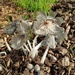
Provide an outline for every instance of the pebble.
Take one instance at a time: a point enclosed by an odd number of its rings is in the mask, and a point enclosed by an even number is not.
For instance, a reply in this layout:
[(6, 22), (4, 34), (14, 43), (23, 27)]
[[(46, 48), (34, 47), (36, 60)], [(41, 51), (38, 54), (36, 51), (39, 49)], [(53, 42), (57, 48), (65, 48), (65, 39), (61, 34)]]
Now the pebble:
[(33, 69), (33, 65), (29, 63), (27, 66), (28, 70), (32, 70)]
[(41, 71), (40, 70), (40, 66), (39, 65), (35, 65), (34, 70), (37, 72)]

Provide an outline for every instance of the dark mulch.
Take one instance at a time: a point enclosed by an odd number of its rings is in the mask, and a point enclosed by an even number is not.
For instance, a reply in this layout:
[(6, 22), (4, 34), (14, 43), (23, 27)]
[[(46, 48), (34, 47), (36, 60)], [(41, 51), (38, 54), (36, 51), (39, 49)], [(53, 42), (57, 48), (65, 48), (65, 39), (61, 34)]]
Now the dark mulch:
[[(52, 6), (52, 10), (57, 12), (58, 14), (56, 15), (61, 17), (65, 20), (65, 24), (64, 22), (61, 26), (65, 28), (68, 33), (68, 36), (66, 40), (60, 45), (59, 45), (54, 49), (50, 49), (48, 53), (44, 64), (40, 64), (41, 55), (42, 56), (44, 51), (41, 49), (43, 49), (42, 47), (39, 51), (39, 53), (37, 57), (34, 58), (36, 59), (31, 59), (28, 55), (28, 53), (25, 54), (22, 50), (12, 50), (10, 53), (5, 46), (1, 47), (0, 48), (0, 52), (2, 51), (6, 51), (7, 55), (7, 56), (2, 55), (1, 57), (0, 55), (0, 65), (1, 65), (3, 70), (0, 71), (0, 75), (75, 75), (75, 1), (71, 2), (73, 1), (67, 0), (59, 0), (57, 4)], [(41, 73), (37, 73), (34, 68), (30, 70), (27, 67), (27, 66), (29, 63), (33, 65), (34, 67), (37, 63), (39, 65), (41, 69), (40, 72)], [(54, 59), (57, 58), (57, 60)], [(1, 39), (1, 35), (0, 37)]]

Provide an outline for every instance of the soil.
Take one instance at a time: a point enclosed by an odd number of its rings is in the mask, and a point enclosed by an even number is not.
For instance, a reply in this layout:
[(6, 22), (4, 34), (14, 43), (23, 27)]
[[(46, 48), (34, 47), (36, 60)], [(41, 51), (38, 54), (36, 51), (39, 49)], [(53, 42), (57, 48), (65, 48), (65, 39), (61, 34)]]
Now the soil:
[[(21, 50), (16, 50), (12, 49), (12, 51), (9, 51), (6, 46), (5, 42), (4, 37), (7, 37), (8, 40), (7, 40), (9, 43), (10, 38), (8, 38), (12, 36), (6, 36), (8, 35), (4, 34), (3, 29), (5, 25), (9, 23), (9, 19), (11, 23), (12, 21), (17, 20), (22, 16), (25, 15), (28, 15), (31, 19), (32, 13), (27, 12), (22, 9), (24, 8), (19, 7), (16, 5), (15, 4), (15, 3), (10, 0), (0, 0), (0, 52), (4, 52), (4, 51), (8, 54), (6, 55), (4, 54), (0, 55), (0, 75), (75, 75), (75, 1), (73, 0), (58, 0), (57, 4), (56, 4), (52, 6), (52, 10), (57, 12), (57, 16), (58, 16), (62, 17), (65, 21), (62, 25), (61, 23), (61, 27), (64, 27), (66, 30), (68, 34), (67, 38), (64, 41), (60, 46), (59, 43), (55, 49), (50, 49), (48, 53), (44, 64), (40, 64), (40, 60), (44, 52), (43, 48), (40, 49), (39, 52), (38, 56), (33, 59), (29, 57), (28, 52), (26, 53), (22, 52), (24, 51), (20, 49)], [(37, 72), (34, 67), (36, 66), (34, 65), (39, 65), (40, 69), (40, 70), (41, 71)], [(28, 64), (30, 64), (33, 66), (29, 66), (28, 68)], [(33, 68), (30, 67), (34, 66), (33, 67)]]

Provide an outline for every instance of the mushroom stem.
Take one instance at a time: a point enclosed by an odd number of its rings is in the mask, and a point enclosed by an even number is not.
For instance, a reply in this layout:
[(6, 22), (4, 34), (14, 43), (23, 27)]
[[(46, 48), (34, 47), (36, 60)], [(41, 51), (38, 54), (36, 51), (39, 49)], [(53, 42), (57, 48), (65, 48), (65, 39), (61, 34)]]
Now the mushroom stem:
[(35, 47), (37, 51), (41, 46), (43, 41), (42, 41), (37, 45), (35, 46), (37, 47)]
[(29, 40), (27, 40), (27, 42), (30, 48), (31, 51), (32, 49), (32, 48), (31, 44)]
[(33, 48), (30, 53), (29, 56), (33, 58), (38, 54), (38, 50), (41, 46), (43, 41), (41, 41), (38, 45)]
[(28, 52), (30, 52), (30, 51), (27, 45), (24, 43), (24, 45)]
[(36, 35), (33, 41), (33, 48), (34, 48), (37, 42), (38, 35)]
[(48, 54), (49, 47), (48, 45), (42, 57), (41, 62), (43, 64), (46, 58), (47, 52)]

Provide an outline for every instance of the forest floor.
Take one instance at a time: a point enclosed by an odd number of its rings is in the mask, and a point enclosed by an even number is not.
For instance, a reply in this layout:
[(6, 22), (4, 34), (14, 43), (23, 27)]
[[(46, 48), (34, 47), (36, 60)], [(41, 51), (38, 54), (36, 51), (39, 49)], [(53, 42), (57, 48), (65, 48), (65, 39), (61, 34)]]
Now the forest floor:
[[(44, 64), (40, 64), (40, 60), (42, 55), (43, 55), (44, 51), (40, 49), (39, 52), (38, 56), (33, 59), (31, 59), (28, 55), (28, 53), (25, 55), (23, 51), (20, 49), (21, 50), (16, 50), (12, 49), (12, 51), (9, 51), (6, 46), (4, 38), (5, 36), (6, 38), (9, 39), (9, 35), (8, 37), (3, 31), (4, 26), (8, 24), (8, 23), (13, 21), (16, 20), (17, 20), (24, 15), (24, 16), (26, 15), (27, 16), (28, 14), (29, 18), (32, 18), (32, 14), (34, 13), (25, 12), (22, 8), (15, 5), (15, 3), (10, 0), (0, 0), (0, 52), (4, 52), (4, 51), (8, 54), (6, 55), (2, 54), (1, 56), (0, 54), (0, 75), (75, 75), (75, 1), (66, 1), (68, 0), (64, 1), (64, 0), (52, 6), (52, 10), (57, 12), (57, 16), (58, 16), (62, 17), (65, 21), (66, 22), (61, 25), (61, 26), (65, 28), (66, 29), (68, 33), (67, 38), (61, 45), (59, 45), (54, 49), (50, 49), (48, 53)], [(30, 70), (29, 71), (28, 65), (29, 64), (34, 65), (32, 66), (39, 65), (40, 67), (40, 73), (36, 72), (34, 68)], [(56, 58), (57, 58), (57, 60), (53, 59)], [(7, 39), (7, 42), (9, 41)], [(2, 71), (1, 69), (2, 67)]]

